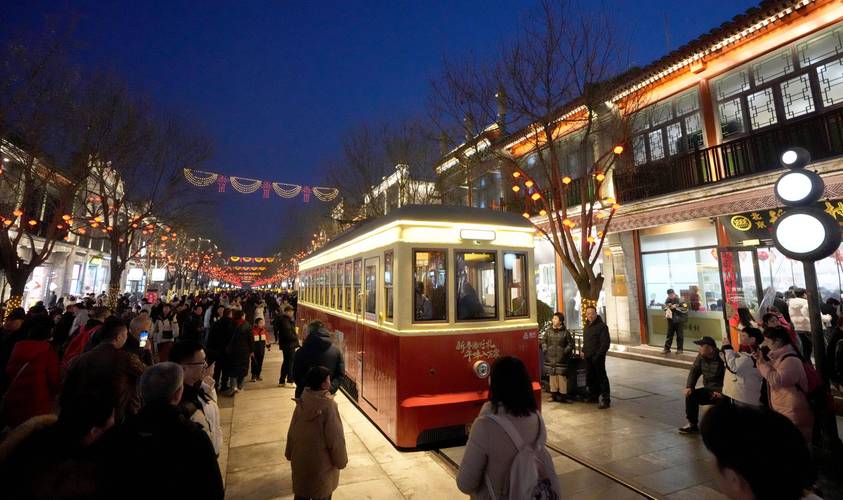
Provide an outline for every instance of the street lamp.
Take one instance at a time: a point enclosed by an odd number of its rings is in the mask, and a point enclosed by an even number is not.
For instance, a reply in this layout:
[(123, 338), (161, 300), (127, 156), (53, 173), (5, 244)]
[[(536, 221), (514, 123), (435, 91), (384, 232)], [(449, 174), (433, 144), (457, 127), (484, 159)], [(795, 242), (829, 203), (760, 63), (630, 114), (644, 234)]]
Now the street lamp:
[[(841, 241), (841, 230), (836, 220), (830, 215), (816, 206), (816, 202), (822, 197), (825, 187), (822, 178), (815, 172), (804, 169), (810, 162), (810, 153), (802, 148), (791, 148), (781, 155), (781, 165), (789, 170), (780, 176), (774, 186), (774, 193), (779, 202), (788, 207), (774, 227), (773, 239), (776, 247), (780, 252), (791, 259), (801, 261), (803, 265), (808, 303), (815, 365), (819, 373), (824, 373), (825, 349), (820, 307), (819, 290), (815, 262), (831, 255), (839, 248)], [(824, 444), (833, 450), (839, 443), (835, 418), (832, 414), (820, 417), (825, 420), (821, 426)], [(828, 379), (824, 377), (825, 390), (828, 391)], [(809, 359), (811, 353), (802, 353)]]

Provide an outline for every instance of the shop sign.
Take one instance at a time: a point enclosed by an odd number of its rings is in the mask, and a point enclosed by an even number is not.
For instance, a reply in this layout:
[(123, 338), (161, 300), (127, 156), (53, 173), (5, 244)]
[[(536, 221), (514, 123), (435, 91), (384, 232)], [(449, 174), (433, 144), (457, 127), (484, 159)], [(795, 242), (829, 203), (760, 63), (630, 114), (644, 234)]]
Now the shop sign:
[[(726, 230), (732, 243), (738, 243), (744, 240), (758, 239), (763, 240), (771, 240), (774, 226), (778, 220), (785, 212), (785, 208), (774, 208), (723, 216), (719, 219)], [(825, 200), (817, 203), (818, 207), (833, 217), (843, 228), (843, 200)]]

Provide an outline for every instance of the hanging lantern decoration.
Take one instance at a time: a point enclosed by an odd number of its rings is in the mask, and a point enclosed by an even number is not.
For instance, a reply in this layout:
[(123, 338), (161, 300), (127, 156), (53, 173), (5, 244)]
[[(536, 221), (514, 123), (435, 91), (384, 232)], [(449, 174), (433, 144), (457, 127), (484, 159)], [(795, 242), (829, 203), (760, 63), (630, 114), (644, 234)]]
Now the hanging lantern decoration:
[(223, 193), (225, 192), (226, 185), (227, 181), (227, 177), (223, 175), (219, 175), (218, 179), (217, 180), (218, 188), (218, 192)]

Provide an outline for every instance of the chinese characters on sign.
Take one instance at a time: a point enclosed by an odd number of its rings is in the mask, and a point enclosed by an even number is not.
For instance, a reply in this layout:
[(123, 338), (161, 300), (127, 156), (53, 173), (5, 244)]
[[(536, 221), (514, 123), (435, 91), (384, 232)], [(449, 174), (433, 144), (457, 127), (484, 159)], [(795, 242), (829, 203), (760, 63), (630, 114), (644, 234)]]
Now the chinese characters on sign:
[[(768, 240), (772, 238), (773, 227), (784, 214), (785, 210), (781, 208), (774, 208), (736, 214), (720, 217), (723, 226), (729, 234), (730, 240), (735, 243), (745, 240), (754, 239)], [(818, 207), (830, 215), (843, 226), (843, 200), (826, 200), (818, 203)]]
[(456, 349), (467, 361), (471, 362), (482, 359), (485, 360), (491, 360), (500, 356), (499, 350), (492, 341), (488, 339), (472, 341), (458, 341), (456, 344)]

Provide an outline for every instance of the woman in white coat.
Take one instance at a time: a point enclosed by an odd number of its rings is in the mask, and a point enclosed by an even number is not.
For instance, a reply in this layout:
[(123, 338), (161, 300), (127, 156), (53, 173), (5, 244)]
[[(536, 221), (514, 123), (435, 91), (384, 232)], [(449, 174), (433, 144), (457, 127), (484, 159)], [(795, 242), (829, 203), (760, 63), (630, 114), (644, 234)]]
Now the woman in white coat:
[(739, 350), (735, 350), (731, 344), (728, 336), (724, 338), (721, 353), (726, 369), (723, 387), (723, 394), (733, 400), (735, 404), (745, 406), (758, 407), (762, 406), (761, 397), (763, 378), (750, 353), (758, 349), (764, 338), (762, 333), (758, 328), (749, 327), (740, 331), (740, 343)]
[(489, 399), (481, 409), (478, 418), (474, 421), (457, 478), (457, 486), (462, 492), (470, 495), (472, 499), (515, 500), (522, 496), (511, 489), (510, 472), (518, 451), (512, 436), (518, 441), (534, 448), (541, 465), (538, 484), (561, 497), (559, 480), (555, 473), (551, 458), (545, 447), (546, 429), (538, 410), (532, 384), (524, 363), (518, 358), (506, 356), (496, 360), (491, 369)]

